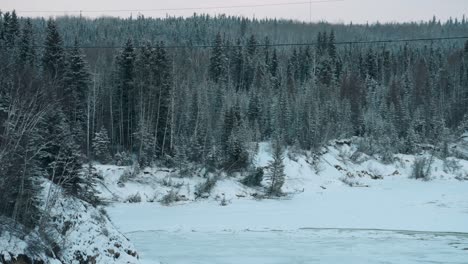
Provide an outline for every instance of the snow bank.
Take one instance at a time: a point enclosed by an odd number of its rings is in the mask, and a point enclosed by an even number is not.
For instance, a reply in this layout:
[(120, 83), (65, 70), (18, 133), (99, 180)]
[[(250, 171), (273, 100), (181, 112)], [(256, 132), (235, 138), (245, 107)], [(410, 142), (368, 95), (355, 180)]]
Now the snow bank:
[(64, 263), (139, 263), (138, 259), (138, 255), (132, 243), (121, 233), (117, 230), (107, 217), (104, 210), (100, 210), (76, 198), (65, 195), (59, 187), (47, 181), (44, 185), (46, 194), (51, 186), (53, 197), (51, 201), (52, 206), (47, 210), (50, 212), (48, 223), (45, 230), (60, 249), (57, 253), (57, 257)]

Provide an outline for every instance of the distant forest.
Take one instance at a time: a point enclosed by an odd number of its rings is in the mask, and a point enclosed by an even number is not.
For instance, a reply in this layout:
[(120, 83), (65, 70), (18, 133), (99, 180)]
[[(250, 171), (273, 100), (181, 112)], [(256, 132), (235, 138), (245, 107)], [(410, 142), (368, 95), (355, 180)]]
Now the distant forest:
[[(60, 17), (55, 19), (33, 18), (18, 18), (14, 11), (0, 14), (0, 213), (30, 227), (38, 225), (41, 213), (36, 198), (41, 189), (39, 178), (47, 178), (61, 185), (71, 194), (93, 203), (93, 172), (82, 165), (92, 161), (125, 165), (183, 167), (189, 164), (213, 171), (237, 172), (249, 169), (256, 144), (262, 141), (271, 141), (300, 150), (318, 152), (329, 140), (357, 136), (362, 139), (360, 147), (368, 153), (379, 155), (389, 162), (394, 153), (414, 153), (429, 143), (443, 155), (449, 143), (468, 128), (468, 43), (463, 40), (445, 40), (384, 43), (339, 43), (346, 41), (366, 41), (390, 39), (436, 38), (454, 36), (468, 36), (468, 21), (451, 20), (444, 22), (433, 20), (422, 23), (351, 25), (274, 20), (255, 20), (237, 17), (197, 15), (187, 18), (104, 18)], [(311, 45), (275, 46), (280, 43), (312, 43)]]

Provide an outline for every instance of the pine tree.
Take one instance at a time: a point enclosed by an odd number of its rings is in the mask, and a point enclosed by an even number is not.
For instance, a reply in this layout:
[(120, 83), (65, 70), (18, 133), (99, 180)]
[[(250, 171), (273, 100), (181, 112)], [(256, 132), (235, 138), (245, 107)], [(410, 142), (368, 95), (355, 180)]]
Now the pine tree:
[(221, 135), (221, 144), (224, 156), (224, 168), (229, 171), (234, 171), (242, 169), (246, 167), (249, 161), (249, 155), (247, 150), (246, 143), (244, 136), (244, 131), (242, 128), (242, 120), (239, 105), (236, 105), (225, 112), (224, 118), (224, 122)]
[(329, 36), (329, 39), (327, 44), (328, 46), (327, 48), (329, 56), (331, 57), (332, 61), (335, 61), (336, 59), (336, 53), (335, 38), (335, 34), (333, 30), (332, 30)]
[(187, 173), (188, 163), (187, 150), (190, 148), (185, 144), (179, 144), (175, 149), (174, 162), (175, 167), (178, 169), (181, 174)]
[(57, 26), (55, 20), (49, 19), (47, 23), (45, 46), (45, 48), (42, 59), (42, 64), (43, 70), (46, 75), (45, 77), (54, 82), (61, 83), (65, 66), (65, 53), (63, 47), (62, 39), (58, 31)]
[(99, 131), (95, 133), (93, 140), (92, 147), (94, 154), (94, 158), (98, 161), (104, 164), (108, 163), (111, 161), (110, 148), (110, 141), (108, 136), (108, 132), (103, 125), (100, 129)]
[(18, 18), (15, 11), (10, 12), (6, 12), (4, 16), (3, 31), (4, 32), (3, 37), (4, 40), (6, 45), (10, 46), (12, 49), (14, 44), (15, 45), (20, 33), (19, 22)]
[(247, 91), (251, 88), (254, 79), (256, 67), (257, 59), (257, 47), (258, 43), (255, 36), (251, 35), (247, 43), (245, 60), (243, 77), (243, 89)]
[(48, 113), (47, 113), (38, 125), (39, 136), (43, 138), (47, 143), (42, 152), (39, 158), (41, 165), (46, 171), (49, 179), (55, 183), (63, 187), (68, 194), (73, 195), (78, 195), (82, 189), (82, 179), (80, 176), (83, 160), (80, 148), (72, 132), (66, 117), (60, 107)]
[(317, 76), (318, 74), (318, 80), (323, 84), (327, 86), (330, 85), (333, 77), (333, 70), (331, 62), (328, 58), (322, 58), (319, 63), (317, 72), (318, 71)]
[(135, 83), (135, 62), (136, 56), (132, 42), (129, 38), (126, 43), (124, 48), (116, 59), (117, 63), (116, 82), (117, 86), (116, 93), (113, 97), (115, 113), (115, 126), (117, 129), (116, 138), (118, 143), (128, 151), (133, 150), (133, 145), (132, 138), (136, 122)]
[(20, 52), (19, 56), (21, 63), (25, 65), (29, 65), (31, 67), (34, 65), (35, 61), (34, 39), (33, 33), (33, 29), (31, 21), (32, 20), (28, 18), (25, 23), (22, 30), (20, 42)]
[(294, 98), (296, 94), (296, 89), (294, 73), (294, 66), (292, 62), (290, 61), (287, 66), (286, 77), (286, 87), (288, 94), (288, 98)]
[(467, 135), (468, 135), (468, 114), (465, 114), (465, 115), (459, 125), (458, 125), (456, 133), (459, 134), (456, 136)]
[(309, 80), (311, 76), (311, 68), (312, 56), (310, 47), (308, 45), (304, 51), (302, 55), (301, 57), (300, 55), (300, 77), (301, 83), (305, 83), (304, 82)]
[(317, 53), (319, 57), (323, 56), (324, 51), (323, 48), (323, 39), (322, 32), (318, 32), (317, 37), (317, 41), (316, 39), (317, 44), (316, 49), (317, 47)]
[(238, 39), (236, 43), (236, 47), (233, 49), (230, 61), (231, 61), (232, 65), (231, 67), (232, 69), (232, 78), (237, 92), (238, 91), (243, 87), (243, 82), (244, 78), (243, 76), (244, 72), (243, 70), (244, 64), (243, 49), (241, 44), (242, 44), (240, 39)]
[(153, 144), (155, 143), (152, 135), (148, 130), (148, 128), (145, 123), (140, 123), (134, 137), (136, 145), (140, 147), (137, 153), (138, 157), (138, 161), (141, 168), (149, 166), (153, 163), (152, 162), (156, 160), (156, 154), (155, 150), (156, 148)]
[(92, 163), (89, 163), (79, 176), (80, 178), (80, 188), (77, 194), (77, 197), (89, 203), (95, 207), (102, 204), (102, 200), (99, 197), (99, 191), (97, 190), (98, 180), (100, 176), (97, 172), (95, 168)]
[(246, 168), (249, 162), (249, 154), (247, 150), (246, 143), (243, 139), (242, 135), (243, 131), (240, 127), (236, 127), (231, 133), (227, 142), (227, 149), (225, 154), (226, 156), (224, 163), (224, 169), (229, 172), (241, 170)]
[(366, 62), (367, 73), (369, 77), (374, 79), (375, 81), (377, 78), (377, 64), (375, 55), (373, 50), (371, 49), (369, 49), (366, 58)]
[(268, 177), (270, 181), (270, 185), (267, 192), (271, 196), (281, 196), (283, 193), (281, 189), (285, 181), (284, 167), (283, 160), (284, 159), (283, 155), (283, 151), (281, 145), (280, 140), (277, 139), (273, 145), (273, 160), (269, 164), (268, 169), (269, 167), (269, 173)]
[(87, 123), (86, 113), (87, 97), (90, 80), (90, 75), (88, 67), (83, 55), (78, 46), (77, 40), (75, 40), (74, 46), (67, 57), (66, 66), (63, 83), (64, 87), (64, 93), (62, 103), (62, 107), (73, 131), (75, 137), (82, 148), (85, 149), (86, 138), (85, 134)]
[(249, 123), (251, 126), (255, 125), (255, 124), (258, 119), (260, 115), (260, 99), (257, 94), (256, 92), (252, 92), (249, 99), (248, 112), (248, 117)]
[(209, 73), (212, 80), (217, 83), (223, 80), (226, 81), (227, 67), (227, 58), (224, 49), (223, 44), (223, 40), (220, 33), (218, 32), (215, 39), (213, 48), (211, 53), (209, 69)]
[(272, 59), (270, 67), (270, 72), (273, 77), (276, 77), (278, 73), (278, 58), (276, 49), (274, 49), (273, 52)]
[(407, 154), (414, 154), (417, 150), (417, 143), (420, 142), (420, 141), (416, 132), (413, 125), (411, 125), (408, 130), (407, 134), (405, 138), (405, 142), (404, 147), (405, 145), (403, 152)]
[(166, 49), (164, 47), (164, 43), (161, 43), (157, 49), (157, 54), (155, 60), (156, 80), (156, 85), (159, 89), (156, 119), (156, 130), (154, 150), (159, 156), (170, 155), (172, 151), (170, 142), (172, 141), (172, 130), (171, 121), (172, 117), (171, 106), (171, 102), (173, 94), (173, 83), (171, 67)]

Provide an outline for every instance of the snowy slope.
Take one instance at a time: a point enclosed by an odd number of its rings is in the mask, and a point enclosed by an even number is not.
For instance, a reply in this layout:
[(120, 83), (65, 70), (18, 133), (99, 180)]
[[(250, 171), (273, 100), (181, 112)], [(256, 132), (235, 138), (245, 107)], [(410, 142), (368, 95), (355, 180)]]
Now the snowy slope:
[(49, 182), (45, 182), (44, 185), (45, 198), (51, 187), (51, 193), (53, 194), (49, 200), (51, 205), (48, 210), (50, 214), (45, 230), (58, 246), (61, 250), (56, 253), (61, 262), (66, 263), (139, 263), (137, 252), (131, 242), (121, 233), (116, 228), (108, 219), (104, 210), (100, 210), (74, 197), (68, 196), (64, 194), (61, 188)]
[(40, 237), (38, 229), (31, 231), (26, 229), (6, 218), (0, 217), (0, 263), (45, 263), (49, 264), (68, 263), (72, 264), (85, 263), (139, 263), (138, 254), (133, 245), (109, 220), (104, 209), (98, 209), (79, 199), (65, 194), (62, 188), (45, 179), (42, 183), (43, 187), (42, 204), (45, 214)]

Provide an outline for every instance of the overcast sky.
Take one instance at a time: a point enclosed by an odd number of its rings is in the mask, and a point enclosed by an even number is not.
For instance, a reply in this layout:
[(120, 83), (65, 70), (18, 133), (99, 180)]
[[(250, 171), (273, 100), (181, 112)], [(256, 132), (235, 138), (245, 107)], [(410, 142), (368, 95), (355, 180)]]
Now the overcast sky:
[[(453, 17), (462, 18), (463, 14), (468, 14), (468, 0), (345, 0), (338, 2), (322, 2), (312, 3), (310, 11), (309, 4), (301, 4), (278, 6), (269, 6), (240, 8), (158, 11), (141, 11), (146, 16), (166, 17), (166, 14), (173, 16), (190, 16), (195, 12), (200, 13), (237, 15), (260, 18), (284, 18), (309, 21), (311, 15), (313, 21), (325, 20), (330, 22), (361, 23), (380, 21), (385, 22), (417, 21), (428, 20), (435, 15), (443, 20)], [(104, 15), (127, 17), (132, 13), (135, 17), (139, 12), (113, 12), (109, 11), (101, 12), (85, 12), (85, 10), (116, 10), (129, 9), (136, 10), (174, 8), (197, 8), (227, 6), (308, 2), (308, 0), (188, 0), (65, 0), (0, 0), (0, 10), (7, 10), (16, 9), (21, 16), (46, 16), (66, 14), (72, 15), (77, 13), (72, 12), (64, 13), (63, 10), (84, 10), (83, 15), (94, 17)], [(26, 10), (31, 11), (45, 10), (50, 11), (62, 11), (54, 13), (32, 12), (21, 12)], [(318, 0), (310, 0), (313, 2)]]

